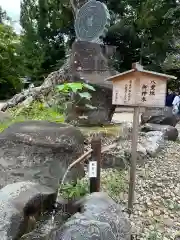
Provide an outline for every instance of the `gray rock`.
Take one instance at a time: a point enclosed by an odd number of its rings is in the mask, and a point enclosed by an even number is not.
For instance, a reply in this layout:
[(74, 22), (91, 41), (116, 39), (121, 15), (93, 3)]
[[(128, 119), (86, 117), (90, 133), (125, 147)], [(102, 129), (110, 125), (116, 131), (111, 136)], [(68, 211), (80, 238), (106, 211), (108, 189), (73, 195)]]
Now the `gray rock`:
[(29, 182), (20, 182), (8, 185), (0, 190), (0, 212), (1, 210), (0, 219), (0, 239), (5, 240), (9, 240), (16, 239), (20, 236), (27, 231), (32, 229), (35, 224), (35, 219), (42, 213), (48, 209), (52, 209), (52, 207), (56, 197), (56, 193), (53, 189), (35, 183)]
[(28, 233), (23, 235), (20, 239), (21, 240), (49, 240), (53, 239), (54, 240), (54, 236), (55, 234), (53, 230), (55, 229), (59, 229), (62, 225), (64, 222), (66, 218), (67, 221), (67, 217), (64, 216), (60, 210), (55, 216), (54, 222), (52, 225), (52, 214), (45, 214), (40, 221), (36, 222), (36, 226), (35, 226), (34, 230)]
[(146, 132), (153, 131), (162, 131), (165, 135), (165, 137), (167, 140), (176, 141), (178, 137), (178, 131), (175, 127), (166, 125), (162, 125), (149, 123), (147, 123), (141, 127), (141, 130)]
[(145, 112), (141, 114), (141, 124), (150, 123), (164, 125), (168, 125), (173, 126), (175, 127), (177, 123), (178, 123), (180, 119), (168, 111), (167, 112), (166, 108), (146, 108)]
[[(77, 125), (96, 126), (100, 126), (110, 124), (113, 114), (115, 110), (115, 106), (112, 105), (112, 89), (101, 86), (94, 86), (96, 90), (91, 92), (91, 97), (92, 95), (91, 101), (91, 105), (97, 108), (95, 109), (89, 109), (83, 106), (86, 100), (82, 101), (83, 105), (78, 107), (73, 108), (73, 107), (68, 110), (66, 121), (69, 122), (76, 122)], [(82, 116), (86, 116), (86, 118), (78, 118)]]
[[(145, 161), (147, 157), (147, 149), (141, 144), (141, 140), (139, 143), (138, 141), (137, 148), (137, 164), (140, 165), (144, 164)], [(122, 153), (122, 151), (124, 151), (124, 155), (126, 159), (127, 162), (130, 163), (131, 157), (131, 142), (130, 140), (127, 145), (127, 142), (128, 141), (124, 142), (124, 146), (122, 149), (122, 145), (119, 147)]]
[[(112, 141), (112, 147), (108, 146), (108, 149), (102, 153), (101, 157), (102, 159), (102, 165), (101, 163), (102, 168), (114, 168), (123, 169), (127, 167), (129, 165), (131, 157), (131, 133), (127, 128), (128, 132), (123, 136), (120, 136), (120, 138), (116, 140), (114, 140), (114, 144)], [(139, 141), (137, 147), (137, 163), (138, 165), (142, 165), (146, 159), (147, 157), (147, 153), (146, 149), (141, 143), (141, 138), (139, 135)], [(128, 135), (129, 132), (129, 137)]]
[[(139, 133), (139, 135), (137, 147), (137, 164), (140, 165), (144, 164), (144, 162), (146, 162), (148, 155), (154, 157), (155, 157), (164, 146), (165, 142), (164, 140), (165, 138), (165, 134), (164, 132), (156, 131), (150, 131), (152, 132), (144, 133)], [(111, 148), (109, 150), (102, 153), (102, 168), (118, 168), (122, 169), (126, 168), (129, 164), (131, 159), (131, 140), (127, 139), (119, 139), (119, 141)]]
[[(102, 168), (114, 168), (123, 169), (127, 167), (129, 165), (131, 156), (131, 141), (125, 140), (120, 140), (117, 144), (117, 145), (112, 148), (108, 151), (104, 152), (101, 156), (102, 160)], [(145, 148), (139, 143), (138, 142), (137, 151), (137, 164), (140, 165), (145, 161), (147, 154), (147, 152)]]
[(101, 163), (102, 168), (116, 168), (125, 169), (128, 164), (125, 153), (120, 146), (120, 149), (118, 144), (109, 150), (101, 154), (102, 164)]
[(81, 213), (77, 213), (70, 218), (60, 229), (56, 231), (56, 236), (50, 239), (56, 240), (65, 239), (91, 240), (95, 239), (104, 240), (130, 240), (131, 232), (131, 227), (130, 223), (126, 218), (123, 213), (120, 205), (116, 204), (107, 194), (103, 193), (93, 193), (83, 199), (81, 204), (82, 208)]
[[(3, 186), (18, 181), (24, 181), (26, 180), (39, 183), (57, 189), (59, 182), (62, 178), (68, 166), (84, 152), (84, 138), (80, 131), (70, 125), (47, 122), (48, 121), (28, 121), (21, 123), (15, 123), (5, 130), (0, 135), (0, 185)], [(70, 172), (67, 177), (67, 181), (76, 181), (76, 179), (84, 176), (84, 169), (82, 164), (77, 164)]]
[[(165, 143), (164, 139), (165, 137), (164, 133), (157, 131), (154, 131), (146, 133), (142, 134), (139, 134), (137, 149), (137, 164), (140, 165), (144, 164), (144, 163), (147, 159), (148, 155), (152, 157), (155, 157), (160, 151), (163, 147), (164, 147)], [(121, 155), (125, 155), (124, 156), (125, 161), (129, 163), (130, 162), (131, 154), (131, 141), (126, 141), (121, 141), (119, 144), (119, 154), (121, 151)]]
[(29, 97), (27, 97), (26, 100), (24, 100), (22, 104), (19, 105), (22, 107), (29, 107), (30, 105), (33, 101), (33, 97), (31, 96)]
[(165, 136), (163, 132), (157, 131), (153, 131), (146, 133), (144, 138), (142, 138), (141, 142), (142, 146), (146, 149), (147, 153), (152, 157), (155, 157), (165, 145)]

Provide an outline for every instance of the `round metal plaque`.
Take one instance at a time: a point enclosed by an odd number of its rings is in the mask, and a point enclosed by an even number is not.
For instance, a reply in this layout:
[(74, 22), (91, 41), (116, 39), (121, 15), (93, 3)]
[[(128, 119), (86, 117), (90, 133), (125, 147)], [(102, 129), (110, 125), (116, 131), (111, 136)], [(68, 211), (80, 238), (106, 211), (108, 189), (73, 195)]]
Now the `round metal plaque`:
[(75, 29), (76, 35), (78, 40), (83, 41), (93, 42), (97, 42), (100, 37), (104, 36), (110, 23), (110, 15), (108, 10), (105, 4), (98, 1), (92, 0), (90, 0), (80, 8), (77, 14), (75, 22)]

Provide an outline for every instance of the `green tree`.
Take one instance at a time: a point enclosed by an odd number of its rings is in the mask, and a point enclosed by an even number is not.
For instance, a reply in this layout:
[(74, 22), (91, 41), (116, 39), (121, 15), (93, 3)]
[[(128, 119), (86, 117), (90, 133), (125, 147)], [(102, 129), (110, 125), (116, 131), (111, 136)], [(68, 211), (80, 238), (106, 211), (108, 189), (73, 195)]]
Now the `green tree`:
[[(111, 26), (104, 40), (105, 44), (116, 46), (116, 55), (114, 59), (114, 65), (117, 70), (122, 71), (129, 69), (132, 63), (140, 60), (144, 66), (150, 69), (160, 71), (165, 70), (162, 66), (168, 54), (171, 54), (177, 50), (174, 43), (179, 37), (180, 9), (180, 3), (175, 0), (121, 0), (107, 0), (106, 2), (111, 14)], [(74, 18), (70, 2), (66, 0), (23, 0), (21, 7), (21, 24), (24, 30), (22, 43), (25, 62), (28, 75), (35, 81), (40, 81), (50, 72), (60, 67), (64, 59), (66, 52), (75, 38), (74, 27)], [(65, 36), (68, 41), (66, 44), (64, 40)]]
[(179, 37), (178, 27), (180, 19), (179, 16), (179, 3), (174, 0), (162, 0), (158, 1), (152, 0), (125, 0), (121, 1), (113, 0), (108, 0), (107, 4), (114, 16), (115, 21), (113, 22), (105, 39), (105, 43), (116, 46), (117, 48), (116, 56), (117, 58), (115, 64), (116, 68), (121, 71), (131, 68), (132, 61), (133, 62), (141, 60), (142, 64), (151, 69), (157, 70), (161, 70), (161, 66), (166, 57), (167, 53), (172, 53), (174, 50), (174, 38)]
[(5, 99), (10, 97), (20, 91), (22, 86), (21, 78), (22, 70), (23, 72), (21, 55), (19, 53), (20, 41), (18, 36), (9, 25), (6, 25), (2, 23), (0, 25), (0, 99)]
[(1, 6), (0, 7), (0, 24), (2, 24), (6, 21), (10, 20), (10, 19), (7, 15), (6, 11), (3, 10)]
[(72, 12), (67, 9), (69, 9), (63, 1), (64, 0), (23, 0), (21, 4), (21, 17), (20, 21), (23, 29), (22, 44), (22, 48), (24, 56), (25, 62), (25, 66), (27, 71), (27, 75), (32, 78), (35, 83), (39, 83), (51, 72), (55, 70), (61, 66), (65, 57), (65, 50), (64, 34), (67, 34), (65, 26), (72, 23)]

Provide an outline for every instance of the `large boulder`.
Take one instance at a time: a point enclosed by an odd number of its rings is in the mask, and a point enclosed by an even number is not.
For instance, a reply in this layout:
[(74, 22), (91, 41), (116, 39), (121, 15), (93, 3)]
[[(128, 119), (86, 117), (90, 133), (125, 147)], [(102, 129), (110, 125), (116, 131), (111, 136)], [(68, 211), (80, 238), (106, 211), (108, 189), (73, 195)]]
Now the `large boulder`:
[(112, 105), (112, 88), (110, 88), (102, 86), (95, 86), (96, 91), (92, 91), (91, 94), (92, 98), (91, 99), (91, 105), (96, 108), (94, 109), (90, 109), (84, 106), (86, 101), (87, 100), (84, 100), (80, 102), (78, 107), (76, 106), (77, 107), (70, 106), (68, 110), (67, 111), (67, 116), (66, 121), (69, 122), (76, 122), (77, 125), (96, 126), (100, 126), (110, 124), (112, 119), (113, 114), (115, 110), (115, 106)]
[(164, 125), (168, 125), (173, 126), (175, 127), (179, 120), (180, 119), (168, 111), (167, 110), (166, 108), (146, 108), (145, 112), (141, 114), (141, 123), (142, 125), (146, 123), (150, 123)]
[(177, 140), (178, 136), (178, 131), (175, 127), (166, 125), (155, 124), (149, 123), (144, 124), (141, 128), (141, 130), (146, 132), (155, 131), (161, 131), (165, 133), (165, 136), (166, 140), (175, 141)]
[(56, 231), (54, 238), (50, 238), (50, 240), (70, 239), (87, 240), (99, 239), (100, 240), (130, 240), (131, 236), (131, 227), (130, 223), (126, 218), (122, 211), (121, 206), (117, 204), (105, 193), (94, 193), (82, 199), (81, 206), (81, 213), (77, 213), (70, 218), (60, 229)]
[[(106, 151), (102, 153), (102, 168), (115, 168), (122, 169), (127, 168), (128, 164), (129, 166), (131, 155), (131, 140), (127, 139), (120, 139), (113, 147)], [(143, 164), (147, 157), (147, 151), (145, 147), (141, 144), (141, 141), (140, 141), (137, 146), (137, 164), (139, 165)]]
[(81, 213), (79, 212), (74, 214), (63, 226), (62, 219), (62, 214), (63, 213), (59, 212), (55, 215), (54, 224), (52, 224), (51, 218), (47, 217), (47, 220), (39, 223), (34, 231), (30, 233), (23, 236), (20, 240), (37, 240), (41, 239), (56, 240), (69, 239), (88, 240), (88, 239), (92, 240), (96, 239), (103, 240), (120, 240), (118, 239), (126, 240), (130, 240), (131, 231), (131, 227), (130, 223), (126, 218), (122, 210), (121, 206), (115, 203), (107, 194), (103, 193), (94, 193), (80, 200), (75, 206), (80, 206)]
[(44, 212), (51, 209), (56, 198), (56, 192), (51, 188), (34, 183), (30, 182), (19, 182), (12, 184), (8, 185), (0, 190), (0, 212), (1, 210), (0, 219), (0, 239), (5, 240), (19, 239), (20, 236), (28, 231), (32, 230), (35, 227), (36, 219)]
[[(107, 148), (107, 150), (102, 153), (102, 168), (116, 168), (121, 169), (125, 168), (129, 165), (131, 158), (131, 141), (128, 136), (120, 139), (115, 143), (112, 143), (112, 147)], [(143, 133), (139, 133), (139, 135), (137, 147), (137, 164), (140, 165), (145, 164), (143, 163), (147, 161), (147, 156), (154, 157), (163, 149), (165, 145), (165, 141), (166, 137), (165, 132), (157, 131), (150, 131), (152, 132)]]
[[(123, 169), (127, 168), (130, 162), (131, 152), (131, 141), (123, 140), (122, 140), (112, 148), (107, 151), (106, 150), (103, 154), (102, 152), (102, 168), (112, 168)], [(147, 152), (145, 148), (140, 144), (138, 142), (137, 151), (137, 164), (140, 165), (143, 163), (147, 156)]]
[[(0, 134), (0, 183), (1, 187), (13, 182), (29, 180), (30, 181), (39, 183), (57, 189), (59, 184), (68, 166), (81, 155), (84, 153), (84, 138), (80, 131), (74, 127), (69, 125), (55, 123), (44, 121), (27, 121), (20, 123), (15, 123), (9, 127)], [(67, 174), (67, 181), (76, 181), (76, 179), (84, 176), (84, 169), (82, 164), (78, 164)]]

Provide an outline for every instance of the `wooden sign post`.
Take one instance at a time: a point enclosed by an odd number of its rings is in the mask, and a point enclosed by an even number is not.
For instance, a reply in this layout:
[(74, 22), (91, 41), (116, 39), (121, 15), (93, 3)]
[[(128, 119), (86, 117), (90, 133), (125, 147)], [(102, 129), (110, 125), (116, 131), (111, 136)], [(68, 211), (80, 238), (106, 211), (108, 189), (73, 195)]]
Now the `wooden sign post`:
[(160, 73), (144, 70), (142, 66), (138, 63), (132, 64), (132, 69), (128, 71), (119, 74), (106, 79), (108, 81), (112, 81), (113, 89), (112, 104), (122, 106), (129, 106), (134, 108), (133, 124), (132, 137), (131, 158), (130, 171), (129, 188), (128, 203), (128, 209), (131, 210), (133, 209), (133, 205), (135, 188), (136, 171), (137, 151), (138, 138), (139, 122), (139, 117), (140, 107), (164, 107), (165, 104), (167, 80), (171, 78), (172, 79), (176, 79), (176, 77)]
[(134, 107), (133, 123), (132, 136), (131, 156), (131, 162), (130, 173), (129, 186), (128, 203), (128, 209), (132, 209), (133, 208), (133, 204), (135, 188), (136, 172), (137, 153), (138, 136), (139, 122), (139, 112), (140, 108), (138, 107)]
[(90, 193), (97, 192), (101, 191), (100, 190), (100, 178), (101, 160), (101, 139), (98, 137), (94, 137), (91, 142), (91, 147), (93, 151), (92, 150), (91, 161), (90, 159), (88, 168), (90, 183)]

